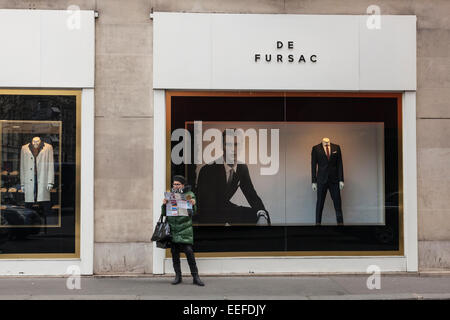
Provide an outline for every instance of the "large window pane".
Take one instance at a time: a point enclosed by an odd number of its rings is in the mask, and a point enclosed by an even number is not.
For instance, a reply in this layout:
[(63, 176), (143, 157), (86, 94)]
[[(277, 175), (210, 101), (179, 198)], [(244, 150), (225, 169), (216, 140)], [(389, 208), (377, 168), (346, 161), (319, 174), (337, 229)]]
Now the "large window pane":
[(13, 255), (18, 256), (29, 254), (45, 257), (46, 254), (65, 254), (65, 256), (74, 256), (78, 254), (76, 246), (78, 225), (77, 210), (77, 129), (77, 105), (79, 105), (79, 94), (66, 92), (56, 93), (29, 94), (25, 91), (14, 93), (0, 91), (0, 117), (1, 195), (0, 212), (2, 220), (0, 249), (3, 256)]

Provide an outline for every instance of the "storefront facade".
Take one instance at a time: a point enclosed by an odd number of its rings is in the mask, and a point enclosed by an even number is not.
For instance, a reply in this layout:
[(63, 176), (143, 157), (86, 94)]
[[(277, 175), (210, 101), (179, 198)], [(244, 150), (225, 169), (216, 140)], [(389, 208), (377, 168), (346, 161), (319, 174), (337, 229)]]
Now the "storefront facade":
[[(18, 4), (0, 11), (4, 42), (9, 44), (1, 55), (2, 72), (0, 80), (2, 147), (2, 214), (6, 220), (0, 267), (1, 274), (65, 274), (71, 266), (79, 267), (81, 274), (172, 274), (170, 252), (157, 248), (150, 240), (152, 229), (159, 217), (162, 198), (174, 174), (184, 174), (198, 195), (200, 210), (194, 222), (195, 250), (201, 274), (244, 274), (366, 272), (369, 266), (378, 266), (382, 272), (411, 272), (448, 268), (448, 225), (444, 200), (436, 200), (429, 188), (435, 184), (445, 193), (448, 182), (440, 182), (434, 163), (445, 163), (447, 74), (433, 62), (449, 60), (441, 44), (433, 52), (430, 37), (449, 38), (443, 21), (420, 12), (420, 1), (413, 5), (407, 1), (394, 8), (380, 4), (382, 17), (367, 15), (366, 7), (325, 10), (326, 6), (298, 8), (294, 3), (270, 3), (257, 7), (208, 8), (199, 3), (132, 1), (126, 8), (118, 2), (86, 1), (77, 4), (83, 11), (66, 11), (63, 3), (30, 8)], [(241, 129), (247, 140), (246, 156), (222, 191), (222, 167), (211, 164), (211, 144), (228, 129)], [(20, 152), (33, 152), (32, 139), (38, 137), (53, 150), (53, 171), (48, 171), (42, 200), (27, 194), (34, 184), (25, 185), (22, 171), (27, 167)], [(327, 158), (325, 149), (316, 148), (326, 136), (332, 140), (328, 160), (337, 164), (338, 179), (323, 193), (325, 181), (311, 169)], [(39, 224), (15, 223), (14, 216), (32, 216), (34, 211), (40, 216)], [(192, 138), (187, 145), (178, 132), (184, 132)], [(217, 200), (226, 191), (226, 206)], [(268, 217), (264, 224), (258, 218), (263, 211)], [(183, 161), (172, 161), (180, 153)], [(325, 194), (323, 205), (317, 195)], [(42, 180), (37, 172), (31, 179)], [(440, 79), (437, 83), (430, 70)], [(234, 183), (231, 194), (226, 190)], [(251, 148), (257, 151), (251, 159)]]
[[(369, 266), (376, 265), (383, 271), (417, 271), (417, 240), (415, 128), (406, 121), (415, 115), (416, 16), (383, 16), (383, 29), (369, 30), (367, 16), (299, 15), (247, 15), (154, 13), (154, 98), (155, 122), (161, 134), (155, 135), (154, 198), (170, 186), (169, 176), (185, 174), (197, 193), (199, 217), (194, 220), (199, 267), (213, 273), (340, 272), (365, 272)], [(249, 173), (237, 170), (236, 185), (224, 203), (220, 198), (228, 192), (227, 186), (221, 189), (220, 173), (223, 169), (209, 160), (194, 161), (188, 157), (180, 163), (174, 163), (176, 145), (187, 139), (174, 137), (176, 130), (187, 129), (190, 133), (190, 147), (199, 160), (207, 155), (207, 143), (217, 139), (207, 135), (207, 130), (223, 131), (228, 128), (242, 128), (247, 136), (249, 131), (276, 134), (275, 140), (258, 136), (259, 159), (247, 164), (252, 152), (246, 147), (249, 157), (242, 160)], [(316, 208), (322, 182), (318, 181), (317, 195), (311, 188), (311, 148), (324, 138), (328, 137), (342, 149), (330, 150), (345, 159), (340, 170), (347, 173), (345, 186), (323, 211)], [(154, 273), (170, 270), (171, 261), (162, 249), (154, 249)], [(271, 145), (271, 155), (277, 154), (275, 169), (270, 171), (261, 159), (261, 145)], [(260, 209), (270, 215), (271, 225), (258, 226), (251, 219)], [(343, 226), (338, 226), (332, 215), (343, 209)], [(154, 203), (154, 222), (158, 217), (158, 203)], [(195, 122), (203, 127), (197, 132), (193, 126)], [(202, 143), (191, 141), (200, 137)], [(166, 146), (160, 152), (158, 146)]]

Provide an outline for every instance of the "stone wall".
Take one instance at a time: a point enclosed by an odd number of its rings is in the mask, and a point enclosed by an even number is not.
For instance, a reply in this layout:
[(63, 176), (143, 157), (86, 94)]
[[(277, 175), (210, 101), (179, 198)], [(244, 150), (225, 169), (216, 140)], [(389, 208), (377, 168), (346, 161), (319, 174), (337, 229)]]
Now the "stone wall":
[(202, 0), (44, 0), (0, 0), (0, 9), (65, 9), (70, 5), (77, 5), (82, 9), (98, 10), (100, 16), (96, 21), (96, 59), (95, 178), (95, 236), (94, 273), (152, 273), (150, 234), (152, 222), (153, 109), (152, 102), (152, 21), (148, 18), (152, 7), (155, 11), (241, 13), (340, 14), (365, 14), (368, 6), (376, 3), (381, 9), (381, 14), (418, 15), (417, 44), (417, 122), (419, 265), (421, 270), (450, 268), (450, 42), (450, 1), (444, 0), (429, 1), (425, 0), (349, 0), (345, 1), (327, 0)]

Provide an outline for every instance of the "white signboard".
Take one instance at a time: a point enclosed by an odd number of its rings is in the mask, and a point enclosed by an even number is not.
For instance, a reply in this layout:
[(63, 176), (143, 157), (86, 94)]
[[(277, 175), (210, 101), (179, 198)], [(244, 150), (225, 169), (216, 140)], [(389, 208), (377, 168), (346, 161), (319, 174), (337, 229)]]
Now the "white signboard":
[(87, 88), (94, 88), (95, 50), (95, 30), (94, 11), (76, 10), (6, 10), (0, 10), (0, 41), (1, 45), (0, 56), (0, 86), (4, 87)]
[(372, 28), (368, 23), (369, 15), (292, 15), (270, 14), (216, 14), (160, 13), (153, 13), (154, 23), (154, 65), (154, 89), (260, 90), (412, 90), (416, 90), (416, 16), (380, 16), (380, 29)]

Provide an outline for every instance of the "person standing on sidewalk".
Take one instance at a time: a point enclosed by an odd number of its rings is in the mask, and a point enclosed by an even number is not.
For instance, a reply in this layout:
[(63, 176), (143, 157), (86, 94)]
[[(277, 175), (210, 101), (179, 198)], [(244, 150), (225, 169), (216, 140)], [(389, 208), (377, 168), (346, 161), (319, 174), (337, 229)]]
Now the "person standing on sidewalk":
[[(189, 186), (185, 186), (185, 178), (180, 175), (175, 175), (172, 180), (172, 188), (171, 192), (176, 193), (181, 193), (185, 194), (186, 198), (192, 205), (192, 215), (190, 209), (189, 211), (189, 216), (168, 216), (167, 220), (170, 226), (172, 238), (171, 243), (171, 250), (174, 272), (175, 270), (175, 280), (172, 282), (173, 286), (182, 282), (182, 277), (180, 259), (180, 252), (182, 251), (186, 254), (187, 259), (193, 279), (193, 284), (200, 286), (204, 286), (204, 285), (199, 276), (192, 245), (193, 245), (193, 237), (192, 216), (196, 211), (196, 203), (195, 194), (191, 191)], [(166, 216), (166, 209), (167, 199), (164, 198), (162, 208), (162, 215)]]

